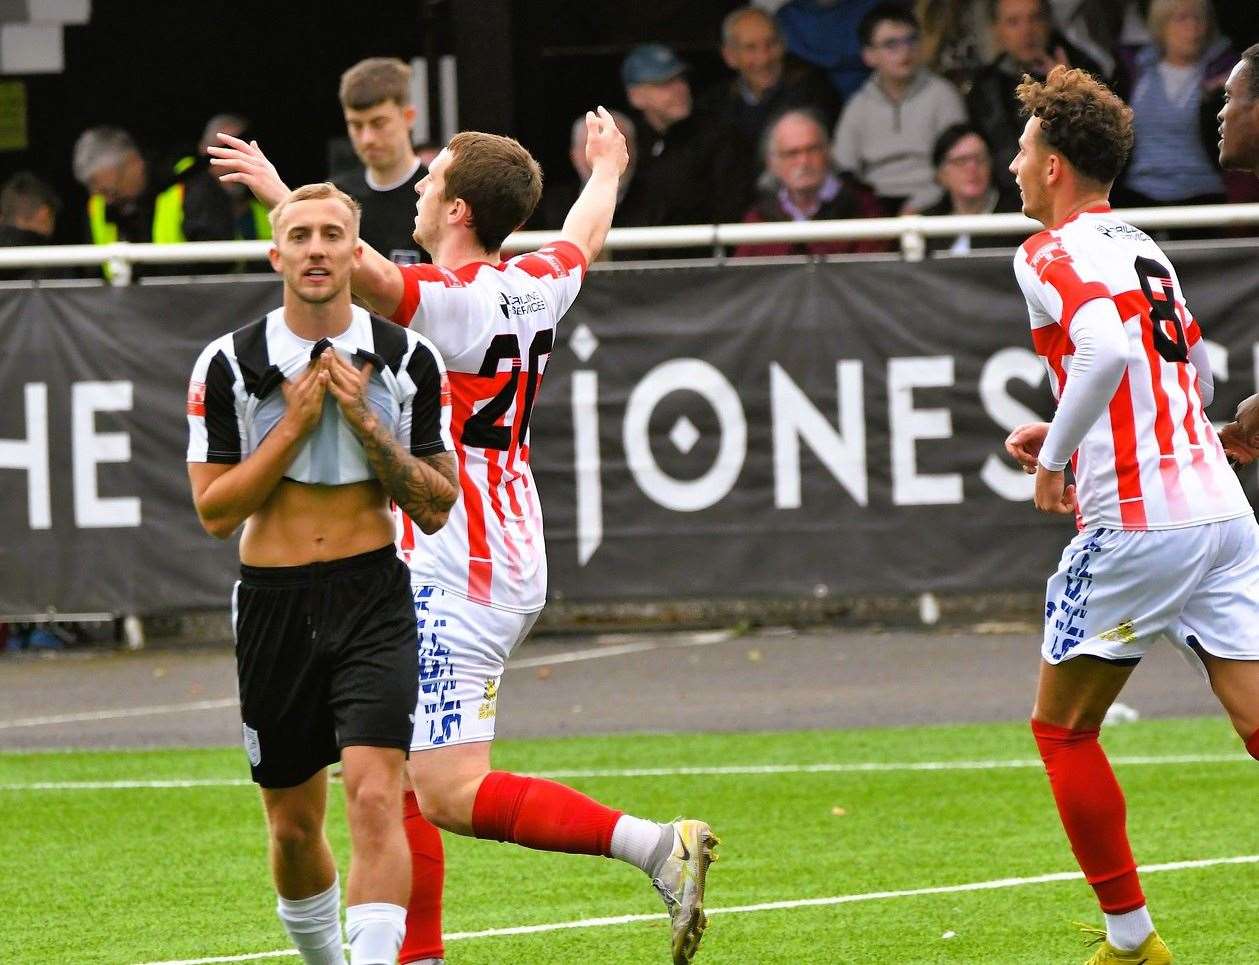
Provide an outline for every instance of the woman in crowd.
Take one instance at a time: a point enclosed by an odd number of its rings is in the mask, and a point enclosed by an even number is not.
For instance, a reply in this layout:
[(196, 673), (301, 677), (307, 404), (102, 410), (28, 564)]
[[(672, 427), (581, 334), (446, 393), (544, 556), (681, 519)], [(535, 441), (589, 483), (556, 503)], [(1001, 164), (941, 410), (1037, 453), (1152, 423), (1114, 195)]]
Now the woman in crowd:
[[(945, 191), (944, 197), (935, 205), (922, 211), (923, 215), (968, 215), (1020, 211), (1020, 201), (1017, 192), (1002, 191), (994, 182), (992, 152), (987, 142), (977, 127), (967, 122), (950, 126), (941, 132), (934, 145), (932, 159), (936, 172), (936, 179)], [(1015, 243), (1009, 236), (960, 234), (954, 237), (927, 238), (929, 250), (963, 254), (977, 248), (1012, 247)]]
[(1134, 65), (1134, 84), (1129, 100), (1134, 112), (1136, 140), (1127, 172), (1113, 198), (1116, 207), (1209, 203), (1225, 201), (1225, 182), (1216, 160), (1214, 115), (1219, 106), (1218, 95), (1238, 56), (1227, 39), (1219, 37), (1209, 0), (1152, 0), (1147, 20), (1153, 43), (1138, 52)]

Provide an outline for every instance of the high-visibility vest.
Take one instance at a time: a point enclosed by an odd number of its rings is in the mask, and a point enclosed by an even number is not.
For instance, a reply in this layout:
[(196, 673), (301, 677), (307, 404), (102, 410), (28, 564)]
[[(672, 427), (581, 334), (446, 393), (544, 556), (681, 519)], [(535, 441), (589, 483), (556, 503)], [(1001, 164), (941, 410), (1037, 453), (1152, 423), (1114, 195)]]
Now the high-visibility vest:
[(250, 208), (253, 220), (255, 240), (270, 240), (272, 235), (268, 209), (258, 200), (250, 198)]
[[(183, 243), (186, 239), (183, 232), (183, 212), (184, 186), (182, 182), (175, 182), (156, 196), (151, 231), (151, 242), (161, 244)], [(88, 200), (88, 217), (92, 242), (99, 245), (111, 244), (118, 241), (118, 225), (108, 220), (106, 199), (101, 194), (92, 194)], [(195, 163), (193, 158), (182, 158), (173, 168), (177, 175)], [(108, 264), (103, 264), (102, 270), (106, 278), (110, 278), (112, 274)]]

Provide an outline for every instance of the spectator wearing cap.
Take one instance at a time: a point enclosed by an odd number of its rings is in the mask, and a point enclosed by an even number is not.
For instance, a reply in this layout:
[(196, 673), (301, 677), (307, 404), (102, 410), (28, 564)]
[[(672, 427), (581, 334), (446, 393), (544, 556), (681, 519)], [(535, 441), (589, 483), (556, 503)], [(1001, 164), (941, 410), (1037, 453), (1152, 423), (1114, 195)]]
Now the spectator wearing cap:
[(857, 29), (862, 18), (882, 0), (791, 0), (777, 10), (776, 17), (790, 53), (804, 61), (821, 68), (844, 101), (855, 95), (871, 72), (863, 57)]
[(635, 47), (622, 62), (621, 75), (629, 102), (636, 112), (637, 146), (634, 162), (637, 170), (621, 206), (623, 225), (666, 225), (708, 223), (737, 220), (742, 214), (751, 195), (754, 177), (754, 162), (730, 127), (717, 119), (694, 111), (687, 73), (688, 67), (670, 48), (655, 43)]
[(931, 163), (931, 150), (942, 129), (966, 119), (963, 101), (954, 87), (922, 66), (917, 19), (910, 11), (896, 3), (884, 3), (869, 11), (861, 21), (859, 32), (865, 60), (874, 72), (846, 107), (836, 130), (833, 145), (833, 157), (840, 170), (848, 172), (872, 186), (888, 215), (921, 210), (937, 202), (941, 194)]
[(1018, 152), (1018, 139), (1026, 125), (1016, 91), (1025, 73), (1042, 82), (1054, 66), (1061, 64), (1083, 68), (1106, 80), (1096, 64), (1053, 30), (1048, 0), (990, 0), (989, 13), (996, 58), (978, 74), (967, 98), (968, 116), (983, 132), (994, 153), (994, 171), (998, 184), (1004, 189), (1014, 188), (1014, 177), (1007, 167)]
[[(20, 171), (11, 176), (0, 189), (0, 247), (38, 246), (52, 244), (61, 203), (57, 194), (47, 183), (29, 171)], [(0, 280), (7, 280), (40, 277), (57, 277), (69, 275), (68, 271), (51, 270), (39, 268), (0, 269)]]
[[(745, 223), (825, 220), (878, 217), (882, 214), (878, 201), (870, 191), (852, 178), (833, 169), (828, 156), (828, 130), (821, 116), (806, 109), (790, 109), (771, 121), (763, 136), (763, 154), (767, 185), (743, 219)], [(734, 252), (734, 257), (806, 254), (818, 255), (890, 250), (889, 242), (880, 240), (793, 243), (787, 242), (739, 245)]]
[(838, 118), (840, 106), (838, 94), (820, 70), (795, 58), (788, 58), (776, 21), (762, 9), (749, 6), (740, 8), (725, 16), (722, 25), (722, 58), (736, 76), (711, 87), (700, 100), (698, 106), (729, 124), (754, 148), (759, 144), (768, 121), (790, 108), (803, 107), (812, 109), (823, 117), (829, 130)]
[[(1021, 201), (1017, 191), (1003, 191), (995, 185), (992, 175), (992, 153), (980, 130), (968, 122), (951, 126), (941, 133), (934, 146), (932, 160), (938, 182), (944, 190), (944, 195), (938, 203), (919, 213), (927, 216), (950, 215), (972, 215), (1021, 211)], [(964, 233), (953, 237), (928, 237), (927, 250), (963, 254), (981, 248), (1003, 248), (1014, 247), (1010, 237), (997, 235), (973, 235)]]

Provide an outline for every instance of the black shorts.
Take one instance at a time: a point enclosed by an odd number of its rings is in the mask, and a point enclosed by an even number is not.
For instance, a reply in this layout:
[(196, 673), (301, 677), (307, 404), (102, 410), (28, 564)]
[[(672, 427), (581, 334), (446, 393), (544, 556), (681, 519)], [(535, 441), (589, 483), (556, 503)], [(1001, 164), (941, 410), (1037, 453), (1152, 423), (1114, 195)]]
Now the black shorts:
[(245, 747), (254, 781), (266, 789), (298, 786), (339, 757), (341, 748), (354, 745), (409, 749), (418, 694), (418, 662), (415, 621), (408, 571), (391, 544), (376, 551), (332, 561), (294, 567), (243, 567), (233, 600), (237, 667)]

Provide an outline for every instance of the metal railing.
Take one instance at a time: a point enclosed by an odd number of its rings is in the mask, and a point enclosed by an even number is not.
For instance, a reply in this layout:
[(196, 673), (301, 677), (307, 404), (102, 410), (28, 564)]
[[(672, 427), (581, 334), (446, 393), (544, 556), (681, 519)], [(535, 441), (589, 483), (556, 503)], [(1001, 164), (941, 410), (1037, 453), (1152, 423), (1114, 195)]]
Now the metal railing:
[[(612, 251), (707, 248), (720, 258), (726, 248), (743, 244), (804, 243), (833, 241), (898, 240), (903, 258), (915, 262), (925, 257), (927, 238), (959, 235), (1012, 236), (1012, 247), (1042, 227), (1019, 213), (925, 217), (918, 215), (890, 218), (820, 221), (615, 228), (609, 232), (605, 248)], [(94, 245), (0, 248), (0, 268), (109, 265), (111, 283), (124, 286), (133, 280), (133, 264), (216, 264), (265, 260), (270, 241), (216, 241), (168, 245), (121, 243)], [(1117, 212), (1123, 219), (1143, 229), (1226, 228), (1259, 224), (1259, 204), (1220, 204), (1214, 205), (1128, 209)], [(531, 231), (512, 234), (503, 246), (506, 253), (525, 251), (554, 240), (558, 231)]]

